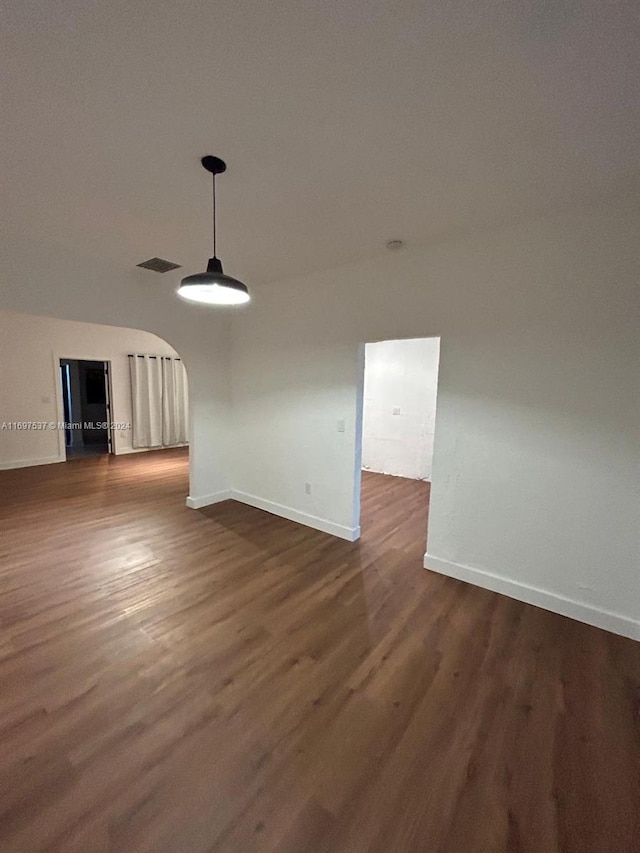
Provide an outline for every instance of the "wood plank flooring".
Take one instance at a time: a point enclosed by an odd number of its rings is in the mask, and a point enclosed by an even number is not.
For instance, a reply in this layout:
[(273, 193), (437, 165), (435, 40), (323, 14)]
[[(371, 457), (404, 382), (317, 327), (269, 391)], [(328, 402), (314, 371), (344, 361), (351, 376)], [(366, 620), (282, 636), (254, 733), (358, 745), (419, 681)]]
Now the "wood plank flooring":
[(365, 473), (362, 506), (363, 539), (353, 545), (230, 501), (198, 512), (186, 508), (187, 460), (183, 450), (133, 456), (99, 458), (0, 473), (0, 850), (4, 853), (253, 853), (637, 853), (640, 849), (640, 723), (634, 711), (640, 679), (640, 644), (423, 570), (428, 484)]

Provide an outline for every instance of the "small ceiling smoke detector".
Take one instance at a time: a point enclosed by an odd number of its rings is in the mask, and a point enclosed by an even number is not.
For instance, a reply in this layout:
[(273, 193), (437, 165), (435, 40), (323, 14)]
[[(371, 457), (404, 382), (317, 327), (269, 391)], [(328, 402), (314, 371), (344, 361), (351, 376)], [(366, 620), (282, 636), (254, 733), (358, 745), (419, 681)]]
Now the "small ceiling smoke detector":
[(159, 273), (163, 273), (180, 268), (182, 266), (160, 258), (154, 257), (137, 265), (138, 267), (150, 270)]
[(399, 239), (393, 239), (386, 242), (386, 248), (390, 250), (396, 250), (400, 249), (404, 246), (404, 242)]

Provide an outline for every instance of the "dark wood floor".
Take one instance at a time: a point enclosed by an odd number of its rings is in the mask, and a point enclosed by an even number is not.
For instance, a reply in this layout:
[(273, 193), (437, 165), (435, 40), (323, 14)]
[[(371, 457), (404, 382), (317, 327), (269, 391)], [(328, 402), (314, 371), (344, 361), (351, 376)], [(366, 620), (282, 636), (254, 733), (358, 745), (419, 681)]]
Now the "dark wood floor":
[(640, 675), (640, 644), (423, 570), (428, 485), (371, 474), (363, 476), (363, 540), (353, 545), (232, 502), (195, 512), (183, 506), (187, 487), (186, 454), (182, 451), (90, 459), (0, 474), (0, 850), (4, 853), (34, 853), (38, 851), (191, 853), (272, 851), (276, 853), (636, 853), (640, 850), (639, 721), (634, 714)]

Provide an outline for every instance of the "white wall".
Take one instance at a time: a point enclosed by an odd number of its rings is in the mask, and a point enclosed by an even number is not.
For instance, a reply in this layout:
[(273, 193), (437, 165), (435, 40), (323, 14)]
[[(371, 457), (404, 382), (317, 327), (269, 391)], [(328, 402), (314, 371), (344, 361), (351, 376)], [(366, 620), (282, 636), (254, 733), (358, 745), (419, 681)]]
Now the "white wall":
[[(112, 400), (112, 421), (119, 423), (131, 423), (131, 398), (128, 353), (137, 352), (173, 356), (178, 355), (173, 347), (156, 335), (143, 331), (4, 312), (0, 311), (0, 422), (64, 422), (59, 373), (60, 358), (109, 361), (111, 366)], [(0, 469), (64, 461), (64, 432), (60, 430), (0, 430)], [(132, 452), (132, 429), (122, 429), (113, 433), (115, 454)]]
[[(264, 288), (234, 327), (233, 400), (236, 448), (232, 479), (236, 494), (269, 508), (348, 537), (358, 535), (358, 474), (355, 465), (363, 341), (442, 335), (427, 566), (640, 639), (640, 334), (640, 218), (634, 200), (617, 202), (420, 251), (408, 251)], [(335, 428), (341, 418), (347, 423), (344, 434)], [(312, 495), (305, 495), (304, 481), (312, 482)]]
[(439, 353), (440, 342), (438, 338), (426, 338), (367, 343), (365, 349), (365, 362), (362, 441), (362, 467), (366, 470), (409, 478), (429, 480), (431, 476), (435, 422)]

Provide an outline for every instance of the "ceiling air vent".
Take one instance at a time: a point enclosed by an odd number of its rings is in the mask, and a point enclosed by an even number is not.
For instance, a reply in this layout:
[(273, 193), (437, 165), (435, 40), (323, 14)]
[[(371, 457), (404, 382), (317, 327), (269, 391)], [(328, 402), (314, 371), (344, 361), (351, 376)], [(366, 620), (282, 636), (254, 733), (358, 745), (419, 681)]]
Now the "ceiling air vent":
[(139, 267), (160, 273), (163, 273), (180, 268), (182, 266), (163, 259), (155, 257), (136, 265)]

